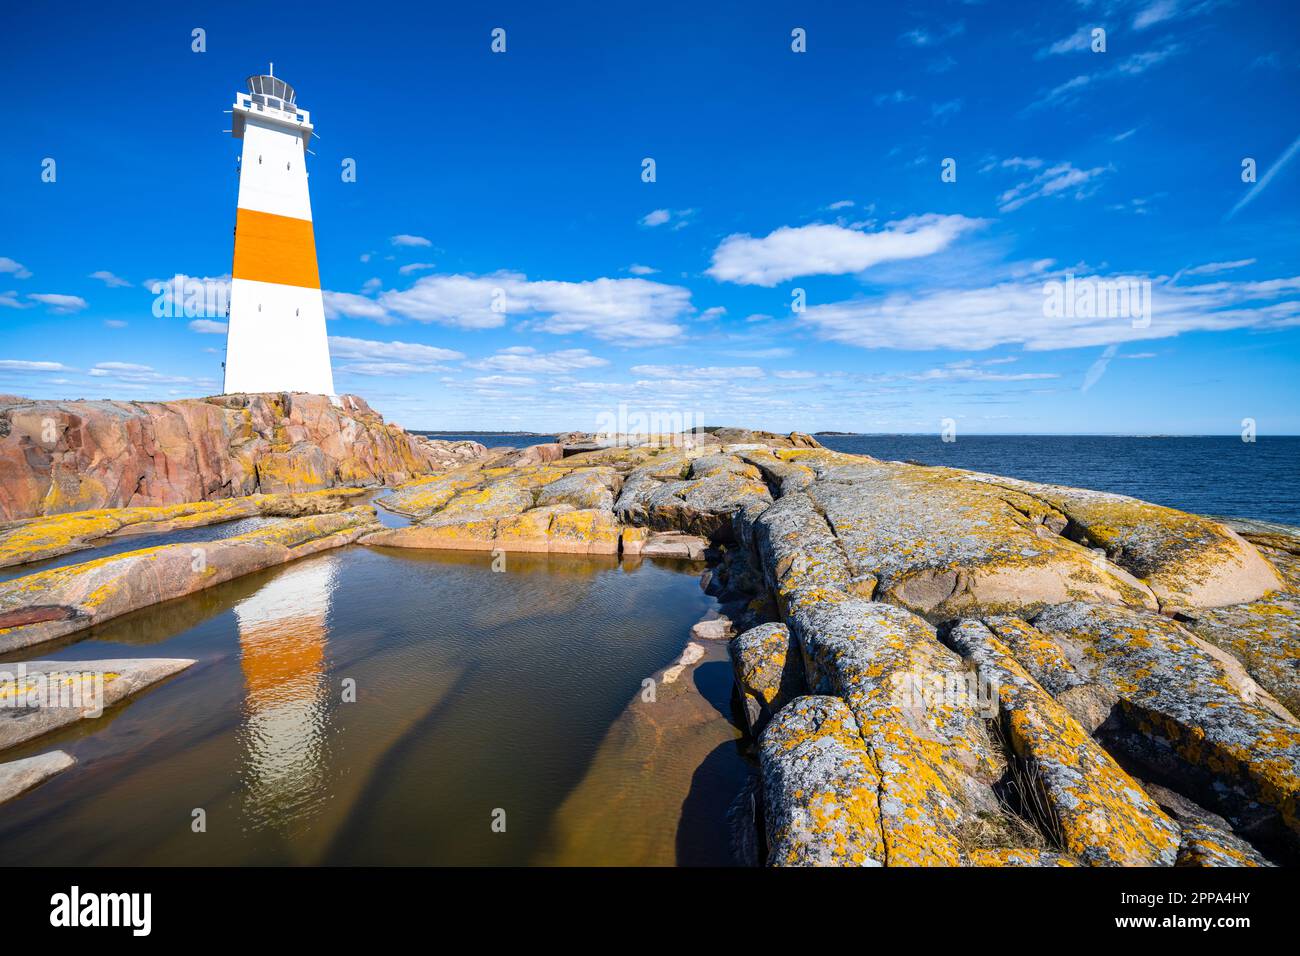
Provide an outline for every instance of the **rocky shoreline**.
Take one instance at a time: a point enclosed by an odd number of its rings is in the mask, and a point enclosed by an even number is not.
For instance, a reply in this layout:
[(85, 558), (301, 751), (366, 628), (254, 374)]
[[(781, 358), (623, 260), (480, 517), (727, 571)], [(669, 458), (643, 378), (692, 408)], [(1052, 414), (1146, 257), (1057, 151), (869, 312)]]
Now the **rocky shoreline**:
[[(286, 433), (253, 456), (256, 477), (213, 485), (236, 513), (285, 514), (266, 529), (206, 544), (164, 546), (44, 571), (0, 583), (0, 653), (50, 640), (112, 616), (328, 547), (362, 546), (708, 558), (703, 583), (723, 612), (697, 625), (681, 658), (654, 678), (677, 689), (711, 647), (727, 646), (735, 673), (734, 713), (754, 760), (752, 860), (773, 865), (1263, 865), (1300, 859), (1300, 677), (1300, 534), (1283, 526), (1227, 523), (1115, 495), (831, 452), (810, 437), (718, 428), (710, 433), (615, 440), (571, 432), (551, 444), (504, 452), (465, 442), (409, 458), (362, 455), (364, 470), (341, 465), (357, 455), (326, 453), (335, 466), (300, 474), (292, 488), (262, 487), (262, 461), (287, 440), (295, 460), (314, 459), (310, 438)], [(169, 522), (207, 523), (205, 509), (150, 514), (158, 490), (125, 498), (132, 514), (101, 507), (123, 497), (69, 490), (53, 457), (48, 488), (5, 500), (24, 520), (0, 528), (0, 558), (15, 564)], [(336, 421), (328, 433), (343, 436), (360, 405), (321, 408), (296, 396), (244, 396), (234, 409), (215, 404), (227, 436), (257, 408), (278, 408), (281, 423)], [(381, 528), (371, 507), (322, 490), (363, 484), (393, 486), (376, 504), (411, 520), (407, 527)], [(109, 466), (68, 439), (64, 452), (102, 476)], [(79, 501), (92, 501), (99, 513), (43, 518)], [(215, 461), (244, 461), (243, 444), (226, 439)], [(628, 719), (664, 731), (653, 702)], [(323, 492), (268, 500), (230, 491)], [(118, 455), (116, 468), (134, 475), (137, 457)], [(11, 407), (1, 442), (15, 435)], [(284, 458), (271, 457), (265, 475), (275, 475)], [(193, 474), (223, 474), (203, 464)]]

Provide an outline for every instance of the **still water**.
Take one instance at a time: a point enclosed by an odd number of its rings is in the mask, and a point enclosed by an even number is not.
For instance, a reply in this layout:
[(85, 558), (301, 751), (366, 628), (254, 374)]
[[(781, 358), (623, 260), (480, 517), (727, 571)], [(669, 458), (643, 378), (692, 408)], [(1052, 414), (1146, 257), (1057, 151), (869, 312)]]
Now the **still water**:
[[(696, 721), (708, 725), (707, 768), (672, 759), (647, 766), (611, 732), (648, 677), (680, 655), (691, 625), (713, 605), (697, 585), (698, 565), (567, 556), (508, 555), (505, 573), (493, 573), (490, 554), (369, 549), (353, 546), (248, 577), (107, 623), (83, 639), (6, 657), (76, 660), (124, 657), (187, 657), (199, 660), (190, 670), (94, 720), (8, 752), (8, 759), (63, 748), (78, 758), (76, 766), (0, 809), (0, 864), (497, 864), (625, 862), (630, 845), (648, 862), (730, 863), (724, 816), (747, 774), (727, 712), (722, 661), (700, 666)], [(607, 807), (622, 801), (642, 812), (602, 814), (596, 826), (583, 806)], [(194, 810), (206, 811), (206, 832), (194, 833)], [(343, 702), (347, 682), (355, 682), (356, 703)]]

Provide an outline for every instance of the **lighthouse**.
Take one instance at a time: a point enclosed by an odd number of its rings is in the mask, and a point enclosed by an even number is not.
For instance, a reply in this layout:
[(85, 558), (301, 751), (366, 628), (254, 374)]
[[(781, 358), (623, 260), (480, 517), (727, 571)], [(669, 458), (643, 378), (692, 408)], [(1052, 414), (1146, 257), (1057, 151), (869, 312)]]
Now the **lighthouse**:
[(308, 112), (297, 105), (295, 88), (273, 75), (273, 64), (267, 74), (248, 77), (248, 92), (235, 95), (231, 134), (242, 141), (223, 389), (225, 393), (291, 391), (333, 395), (334, 391), (315, 245), (305, 158), (314, 129)]

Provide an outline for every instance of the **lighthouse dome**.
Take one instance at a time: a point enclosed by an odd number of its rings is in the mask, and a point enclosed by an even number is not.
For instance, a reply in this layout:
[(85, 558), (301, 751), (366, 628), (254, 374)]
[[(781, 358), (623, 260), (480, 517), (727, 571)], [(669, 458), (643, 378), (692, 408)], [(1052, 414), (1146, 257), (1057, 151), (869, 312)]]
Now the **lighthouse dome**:
[(254, 75), (247, 78), (248, 89), (251, 94), (281, 101), (289, 108), (296, 103), (296, 94), (294, 88), (281, 79), (270, 75)]

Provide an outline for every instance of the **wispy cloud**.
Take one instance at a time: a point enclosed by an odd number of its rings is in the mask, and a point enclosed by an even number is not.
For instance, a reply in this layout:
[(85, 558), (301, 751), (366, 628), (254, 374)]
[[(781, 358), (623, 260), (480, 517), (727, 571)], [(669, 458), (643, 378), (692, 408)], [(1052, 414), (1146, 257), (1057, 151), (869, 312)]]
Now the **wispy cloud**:
[(407, 234), (399, 234), (391, 237), (390, 241), (393, 246), (400, 247), (428, 247), (432, 246), (432, 242), (428, 239), (422, 236)]
[[(1278, 329), (1300, 326), (1300, 276), (1253, 282), (1214, 282), (1175, 287), (1154, 276), (1150, 324), (1134, 323), (1129, 317), (1047, 315), (1043, 281), (1020, 280), (969, 288), (897, 293), (809, 307), (799, 318), (823, 339), (869, 348), (981, 350), (1000, 345), (1019, 344), (1030, 350), (1062, 349), (1166, 338), (1194, 331), (1225, 331), (1235, 329)], [(1075, 281), (1106, 282), (1106, 277), (1088, 276)]]
[(46, 306), (52, 314), (70, 314), (87, 308), (89, 303), (83, 298), (75, 295), (52, 293), (29, 293), (27, 298), (35, 302)]
[(1018, 184), (1002, 193), (998, 199), (1000, 211), (1004, 213), (1014, 211), (1035, 200), (1056, 195), (1071, 195), (1077, 199), (1087, 198), (1095, 187), (1095, 180), (1107, 171), (1107, 167), (1097, 167), (1085, 170), (1076, 168), (1069, 161), (1052, 166), (1027, 181)]
[(1265, 173), (1245, 195), (1229, 211), (1224, 218), (1225, 222), (1229, 220), (1238, 212), (1256, 199), (1267, 187), (1272, 180), (1293, 158), (1300, 148), (1300, 135), (1290, 145), (1283, 154)]
[(798, 276), (851, 274), (883, 262), (929, 256), (946, 248), (961, 235), (982, 225), (984, 221), (959, 215), (925, 214), (890, 223), (880, 232), (864, 232), (836, 225), (816, 224), (798, 227), (784, 226), (761, 238), (742, 233), (729, 236), (716, 248), (707, 274), (721, 281), (770, 287)]
[(12, 274), (15, 278), (22, 279), (30, 278), (32, 273), (20, 263), (11, 258), (0, 256), (0, 274)]
[(90, 274), (89, 278), (95, 279), (100, 281), (110, 288), (122, 288), (129, 287), (133, 284), (122, 278), (107, 270), (100, 270)]
[(607, 366), (609, 361), (581, 348), (555, 351), (547, 353), (528, 346), (513, 346), (485, 358), (465, 363), (467, 367), (478, 370), (551, 375), (563, 375), (579, 370)]

